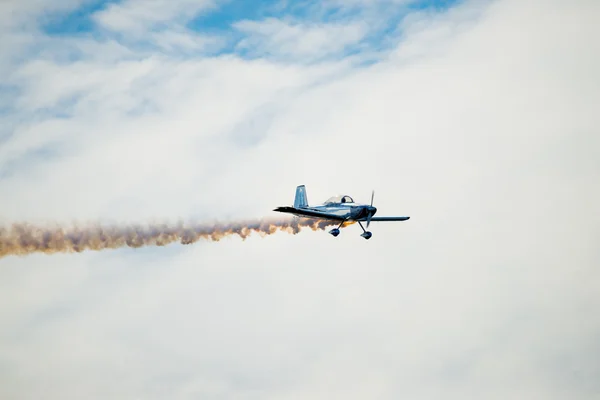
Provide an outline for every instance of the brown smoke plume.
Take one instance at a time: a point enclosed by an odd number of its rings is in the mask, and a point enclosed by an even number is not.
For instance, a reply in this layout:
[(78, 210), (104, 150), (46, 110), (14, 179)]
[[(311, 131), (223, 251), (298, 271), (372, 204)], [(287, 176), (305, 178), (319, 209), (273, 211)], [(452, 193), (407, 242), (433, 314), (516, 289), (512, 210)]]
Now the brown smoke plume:
[(191, 244), (201, 239), (216, 241), (228, 236), (237, 235), (243, 239), (247, 238), (253, 231), (264, 237), (280, 231), (296, 234), (304, 227), (310, 228), (314, 231), (323, 230), (332, 225), (339, 225), (334, 221), (298, 218), (287, 220), (259, 220), (227, 223), (205, 224), (161, 224), (118, 226), (113, 225), (107, 226), (96, 224), (83, 227), (75, 226), (70, 228), (56, 227), (52, 228), (35, 226), (24, 223), (13, 224), (10, 228), (0, 227), (0, 258), (10, 255), (26, 255), (38, 252), (49, 254), (61, 252), (80, 252), (86, 250), (93, 250), (114, 249), (123, 247), (162, 246), (178, 241), (183, 244)]

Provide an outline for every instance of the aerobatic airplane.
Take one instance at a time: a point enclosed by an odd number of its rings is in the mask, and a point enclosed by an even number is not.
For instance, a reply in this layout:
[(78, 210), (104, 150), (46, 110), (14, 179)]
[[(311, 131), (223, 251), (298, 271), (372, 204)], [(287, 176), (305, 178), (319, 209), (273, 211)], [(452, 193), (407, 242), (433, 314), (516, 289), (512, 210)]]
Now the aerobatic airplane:
[(360, 235), (366, 239), (371, 238), (372, 234), (364, 228), (361, 222), (366, 222), (367, 229), (372, 221), (404, 221), (411, 218), (407, 216), (395, 217), (373, 217), (378, 210), (373, 205), (374, 190), (372, 193), (370, 205), (355, 203), (353, 199), (347, 195), (331, 197), (321, 205), (311, 206), (308, 205), (306, 190), (305, 185), (301, 185), (296, 188), (295, 202), (293, 207), (287, 206), (278, 207), (272, 211), (292, 214), (301, 217), (315, 218), (320, 219), (337, 221), (341, 222), (339, 226), (329, 231), (335, 238), (339, 235), (340, 229), (345, 222), (358, 222), (364, 232)]

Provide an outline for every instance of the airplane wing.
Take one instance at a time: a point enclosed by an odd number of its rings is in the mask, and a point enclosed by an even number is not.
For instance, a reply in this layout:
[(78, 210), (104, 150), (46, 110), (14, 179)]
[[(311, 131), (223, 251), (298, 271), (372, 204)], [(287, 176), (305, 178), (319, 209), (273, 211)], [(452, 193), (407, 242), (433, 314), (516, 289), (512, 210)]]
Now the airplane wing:
[(297, 208), (286, 206), (282, 207), (278, 207), (272, 211), (274, 211), (308, 217), (324, 219), (339, 221), (343, 221), (347, 218), (344, 216), (316, 211), (302, 208)]
[[(371, 222), (372, 222), (381, 221), (379, 222), (386, 221), (404, 221), (409, 219), (411, 217), (406, 216), (403, 216), (399, 217), (373, 217), (371, 218)], [(359, 221), (366, 221), (367, 219), (368, 218), (363, 218)]]

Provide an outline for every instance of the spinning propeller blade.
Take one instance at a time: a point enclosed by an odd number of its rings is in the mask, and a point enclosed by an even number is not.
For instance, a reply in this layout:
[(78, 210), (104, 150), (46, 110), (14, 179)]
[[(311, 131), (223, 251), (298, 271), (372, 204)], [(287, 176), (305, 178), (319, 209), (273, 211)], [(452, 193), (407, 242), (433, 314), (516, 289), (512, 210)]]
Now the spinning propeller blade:
[[(373, 215), (371, 211), (369, 211), (369, 213), (367, 217), (367, 222), (366, 227), (368, 228), (370, 224), (372, 216)], [(372, 192), (370, 207), (371, 206), (372, 208), (373, 204), (374, 194), (374, 190)]]

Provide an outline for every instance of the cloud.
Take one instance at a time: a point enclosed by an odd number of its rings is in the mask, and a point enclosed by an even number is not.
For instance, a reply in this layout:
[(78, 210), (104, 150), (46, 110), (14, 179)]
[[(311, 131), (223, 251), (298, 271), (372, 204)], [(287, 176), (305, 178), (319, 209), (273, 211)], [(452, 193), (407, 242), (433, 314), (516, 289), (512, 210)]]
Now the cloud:
[(247, 36), (236, 45), (240, 50), (255, 56), (260, 56), (264, 55), (287, 59), (311, 61), (325, 57), (337, 56), (350, 45), (355, 44), (361, 40), (367, 32), (366, 25), (359, 23), (332, 23), (320, 25), (312, 25), (290, 22), (271, 18), (263, 21), (241, 21), (234, 24), (234, 28), (240, 31)]
[(160, 49), (166, 52), (174, 51), (178, 53), (185, 52), (189, 54), (197, 54), (197, 52), (204, 52), (211, 48), (216, 50), (221, 48), (223, 44), (219, 38), (194, 34), (189, 32), (172, 30), (172, 31), (161, 32), (154, 35), (154, 41)]
[[(0, 272), (0, 398), (331, 398), (512, 398), (581, 399), (598, 397), (598, 350), (598, 217), (595, 208), (600, 201), (597, 127), (600, 57), (593, 47), (600, 11), (597, 2), (494, 1), (466, 2), (442, 11), (415, 11), (404, 17), (386, 38), (388, 44), (374, 63), (357, 67), (347, 56), (348, 35), (329, 29), (350, 22), (316, 20), (308, 14), (255, 19), (243, 33), (253, 58), (235, 52), (210, 55), (142, 48), (118, 37), (31, 35), (33, 45), (48, 44), (43, 52), (15, 58), (2, 82), (13, 88), (1, 118), (5, 134), (0, 140), (0, 187), (3, 222), (94, 220), (143, 223), (155, 219), (223, 219), (262, 216), (278, 205), (291, 204), (296, 184), (306, 184), (310, 204), (344, 192), (365, 203), (374, 187), (378, 215), (410, 214), (409, 222), (372, 225), (373, 238), (364, 242), (357, 226), (345, 227), (338, 238), (316, 232), (143, 249), (1, 259)], [(205, 34), (182, 29), (180, 11), (165, 12), (119, 28), (170, 35), (166, 49)], [(302, 34), (314, 29), (324, 33), (314, 50), (302, 50)], [(78, 49), (77, 58), (62, 57), (66, 49)], [(353, 48), (360, 57), (371, 47)], [(304, 63), (301, 51), (316, 62)]]
[(169, 27), (175, 21), (185, 21), (190, 19), (199, 12), (215, 6), (214, 0), (204, 0), (200, 1), (190, 0), (179, 0), (175, 1), (163, 0), (127, 0), (120, 3), (111, 4), (103, 10), (94, 15), (95, 20), (103, 27), (110, 30), (121, 32), (125, 34), (139, 35), (149, 30), (156, 29), (167, 23)]
[(5, 0), (0, 5), (0, 27), (5, 29), (8, 28), (16, 29), (27, 28), (31, 29), (36, 26), (37, 19), (53, 13), (67, 12), (77, 8), (89, 2), (89, 0), (68, 0), (60, 2), (46, 2), (42, 0), (31, 0), (26, 2), (11, 0)]

